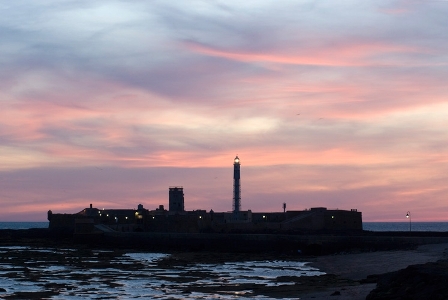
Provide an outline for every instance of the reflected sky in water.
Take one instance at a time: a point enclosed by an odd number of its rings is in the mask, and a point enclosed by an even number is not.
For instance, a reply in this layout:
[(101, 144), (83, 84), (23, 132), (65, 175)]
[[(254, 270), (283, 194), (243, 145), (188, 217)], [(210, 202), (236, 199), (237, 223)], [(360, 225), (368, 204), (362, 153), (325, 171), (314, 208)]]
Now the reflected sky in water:
[(72, 249), (48, 249), (24, 247), (0, 247), (0, 285), (5, 291), (1, 292), (0, 297), (15, 296), (21, 295), (25, 297), (39, 294), (43, 297), (50, 299), (120, 299), (139, 298), (168, 299), (272, 299), (268, 297), (253, 293), (253, 287), (273, 287), (285, 285), (294, 285), (301, 276), (324, 275), (319, 270), (310, 267), (304, 262), (275, 260), (244, 261), (217, 263), (166, 264), (163, 259), (170, 259), (170, 254), (154, 253), (126, 253)]

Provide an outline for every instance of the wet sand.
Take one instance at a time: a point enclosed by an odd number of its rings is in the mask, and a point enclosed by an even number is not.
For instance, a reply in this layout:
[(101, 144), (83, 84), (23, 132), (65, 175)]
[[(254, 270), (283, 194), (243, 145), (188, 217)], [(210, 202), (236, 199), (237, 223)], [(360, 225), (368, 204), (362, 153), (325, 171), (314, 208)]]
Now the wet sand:
[[(253, 290), (255, 294), (281, 299), (285, 298), (292, 299), (334, 299), (343, 300), (364, 299), (376, 286), (376, 277), (370, 275), (378, 275), (403, 269), (410, 265), (421, 264), (429, 262), (434, 262), (447, 257), (448, 244), (431, 244), (408, 250), (396, 250), (340, 254), (314, 257), (305, 256), (285, 257), (272, 256), (268, 254), (262, 254), (208, 253), (180, 253), (172, 257), (177, 263), (184, 264), (191, 262), (206, 262), (210, 263), (249, 260), (278, 259), (306, 261), (312, 266), (327, 274), (322, 276), (290, 278), (284, 280), (296, 282), (295, 285), (276, 287), (267, 287), (251, 284), (228, 287), (231, 291), (246, 290)], [(192, 289), (196, 291), (211, 292), (199, 286)]]
[(328, 299), (334, 292), (339, 292), (338, 297), (331, 297), (339, 300), (358, 299), (366, 299), (366, 296), (376, 287), (376, 283), (366, 283), (366, 280), (369, 275), (378, 275), (403, 269), (410, 265), (422, 264), (448, 258), (448, 244), (432, 244), (428, 245), (423, 245), (413, 250), (384, 251), (350, 254), (342, 254), (325, 256), (312, 258), (310, 265), (317, 268), (329, 274), (333, 274), (340, 278), (351, 280), (351, 284), (343, 287), (332, 286), (330, 283), (327, 288), (320, 291), (312, 291), (306, 294), (301, 295), (300, 299)]

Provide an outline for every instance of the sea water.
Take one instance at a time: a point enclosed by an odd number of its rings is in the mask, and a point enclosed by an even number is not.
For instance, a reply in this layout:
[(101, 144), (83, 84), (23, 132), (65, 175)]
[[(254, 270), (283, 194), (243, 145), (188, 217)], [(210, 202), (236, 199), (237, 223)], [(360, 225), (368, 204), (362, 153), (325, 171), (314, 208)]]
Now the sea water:
[(374, 231), (424, 231), (443, 232), (448, 231), (448, 222), (413, 222), (407, 221), (409, 222), (363, 222), (363, 230)]
[(289, 260), (246, 260), (222, 262), (185, 261), (179, 264), (175, 258), (161, 263), (165, 259), (170, 259), (170, 255), (163, 253), (131, 252), (126, 253), (84, 249), (68, 249), (25, 247), (0, 247), (0, 297), (14, 297), (22, 299), (36, 298), (55, 299), (129, 299), (134, 298), (153, 299), (275, 299), (260, 293), (260, 289), (266, 288), (271, 290), (277, 287), (291, 286), (292, 289), (299, 284), (302, 277), (326, 274), (311, 267), (305, 262)]
[(0, 222), (0, 229), (21, 229), (40, 228), (48, 228), (49, 226), (49, 222)]
[[(408, 222), (363, 222), (363, 229), (370, 231), (409, 231), (411, 228), (411, 231), (430, 231), (441, 232), (448, 231), (448, 222)], [(48, 228), (49, 224), (48, 222), (0, 222), (0, 229), (19, 229), (42, 228)]]

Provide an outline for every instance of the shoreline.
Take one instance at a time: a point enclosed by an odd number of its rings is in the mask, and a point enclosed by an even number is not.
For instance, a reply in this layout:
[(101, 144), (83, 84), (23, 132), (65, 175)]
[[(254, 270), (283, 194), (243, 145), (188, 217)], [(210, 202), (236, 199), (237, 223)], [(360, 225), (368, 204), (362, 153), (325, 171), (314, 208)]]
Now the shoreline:
[(173, 253), (170, 259), (177, 264), (200, 263), (212, 263), (251, 260), (293, 260), (307, 263), (307, 265), (326, 273), (327, 275), (291, 278), (298, 283), (293, 286), (287, 286), (275, 289), (257, 289), (260, 294), (267, 293), (274, 298), (285, 298), (322, 300), (332, 298), (340, 300), (354, 300), (365, 299), (371, 292), (377, 288), (377, 283), (381, 277), (411, 266), (436, 262), (448, 258), (448, 243), (442, 244), (431, 244), (418, 246), (414, 249), (351, 253), (345, 253), (317, 256), (303, 256), (277, 255), (270, 253), (260, 253), (256, 254), (244, 253), (220, 253), (218, 257), (216, 253), (208, 252), (185, 252)]
[[(404, 251), (400, 240), (391, 250), (383, 251), (362, 251), (355, 247), (350, 251), (324, 255), (303, 255), (297, 253), (268, 251), (262, 252), (185, 251), (181, 249), (165, 252), (174, 258), (170, 261), (166, 261), (168, 268), (170, 263), (200, 263), (212, 261), (219, 262), (250, 260), (287, 260), (307, 262), (309, 266), (316, 268), (327, 274), (320, 276), (289, 278), (284, 279), (296, 282), (294, 286), (287, 286), (279, 288), (254, 287), (255, 292), (262, 296), (264, 292), (274, 298), (327, 299), (334, 294), (338, 300), (365, 299), (370, 292), (377, 288), (377, 284), (385, 274), (402, 270), (410, 266), (435, 262), (448, 258), (448, 243), (427, 244), (408, 246)], [(52, 247), (74, 247), (80, 249), (94, 249), (87, 244), (75, 244), (72, 239), (65, 236), (53, 236), (49, 230), (0, 230), (0, 246), (6, 247), (11, 246)], [(148, 252), (147, 248), (125, 247), (109, 247), (104, 248), (117, 251), (116, 254), (134, 250)]]

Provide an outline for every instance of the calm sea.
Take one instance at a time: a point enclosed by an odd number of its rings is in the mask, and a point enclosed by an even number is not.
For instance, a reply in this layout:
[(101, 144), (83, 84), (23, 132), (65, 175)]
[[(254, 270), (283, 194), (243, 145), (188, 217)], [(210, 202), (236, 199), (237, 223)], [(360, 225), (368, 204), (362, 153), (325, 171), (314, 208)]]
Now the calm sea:
[(21, 229), (40, 228), (48, 228), (49, 226), (49, 222), (0, 222), (0, 229)]
[(428, 231), (441, 232), (448, 231), (448, 222), (388, 222), (363, 222), (363, 229), (370, 231)]
[[(374, 231), (409, 231), (411, 228), (411, 231), (434, 231), (441, 232), (448, 231), (448, 222), (383, 222), (363, 222), (363, 230)], [(0, 222), (0, 229), (18, 229), (41, 228), (48, 228), (49, 222)]]

